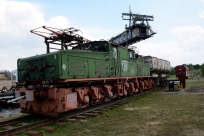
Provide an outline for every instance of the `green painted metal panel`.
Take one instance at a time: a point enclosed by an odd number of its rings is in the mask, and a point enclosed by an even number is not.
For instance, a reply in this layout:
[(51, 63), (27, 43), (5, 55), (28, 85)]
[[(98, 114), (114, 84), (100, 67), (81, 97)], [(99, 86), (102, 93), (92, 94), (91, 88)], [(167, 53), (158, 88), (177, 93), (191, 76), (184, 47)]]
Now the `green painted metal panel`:
[(86, 59), (80, 59), (76, 57), (70, 57), (68, 61), (69, 62), (68, 65), (68, 70), (69, 68), (68, 74), (71, 75), (86, 75)]
[(148, 64), (145, 63), (140, 60), (138, 60), (136, 61), (137, 65), (137, 71), (138, 69), (137, 74), (139, 76), (150, 76), (150, 66), (149, 68)]
[(95, 70), (96, 72), (95, 64), (95, 60), (93, 59), (88, 59), (88, 70), (89, 68), (88, 73), (89, 77), (94, 77), (96, 73)]
[[(67, 55), (67, 59), (66, 61), (62, 61), (68, 68), (67, 74), (65, 71), (63, 74), (60, 78), (62, 79), (69, 78), (88, 78), (95, 77), (93, 78), (100, 77), (105, 77), (110, 75), (109, 68), (110, 70), (110, 64), (109, 54), (106, 52), (96, 52), (79, 50), (75, 51), (69, 51), (63, 52)], [(66, 63), (67, 60), (67, 64)]]
[(130, 51), (132, 54), (132, 51), (128, 50), (125, 48), (119, 47), (118, 50), (119, 58), (118, 58), (120, 63), (121, 71), (120, 69), (121, 75), (122, 76), (136, 76), (137, 74), (136, 63), (132, 55), (130, 58)]
[[(118, 46), (114, 46), (108, 43), (108, 52), (97, 52), (89, 50), (66, 50), (35, 56), (23, 59), (19, 59), (17, 63), (18, 69), (18, 77), (19, 81), (31, 81), (48, 80), (52, 80), (72, 78), (89, 78), (122, 76), (146, 76), (150, 75), (149, 66), (140, 60), (138, 60), (130, 55), (130, 50)], [(90, 49), (95, 50), (94, 46)]]
[(26, 81), (31, 81), (46, 80), (50, 80), (59, 79), (59, 61), (60, 56), (58, 52), (54, 52), (56, 53), (44, 54), (22, 59), (18, 59), (17, 64), (18, 76), (18, 80), (19, 82)]
[(128, 61), (129, 57), (128, 53), (127, 49), (126, 49), (119, 47), (118, 50), (118, 56), (120, 67), (120, 75), (123, 76), (129, 76), (129, 71), (128, 73), (129, 65), (129, 59)]
[(96, 75), (103, 76), (108, 76), (109, 74), (109, 61), (100, 61), (99, 60), (95, 61), (95, 63)]

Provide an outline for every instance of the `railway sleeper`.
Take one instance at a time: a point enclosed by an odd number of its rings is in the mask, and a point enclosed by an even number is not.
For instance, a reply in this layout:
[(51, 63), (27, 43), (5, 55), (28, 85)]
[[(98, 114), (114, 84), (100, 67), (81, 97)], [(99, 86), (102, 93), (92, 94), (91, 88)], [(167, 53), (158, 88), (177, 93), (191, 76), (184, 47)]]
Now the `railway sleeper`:
[(66, 119), (65, 120), (65, 121), (72, 122), (72, 123), (80, 121), (78, 119), (74, 118), (68, 118)]
[(42, 132), (32, 130), (28, 130), (27, 132), (26, 130), (26, 134), (33, 136), (41, 136), (42, 134)]
[(85, 113), (82, 115), (89, 116), (97, 116), (99, 114), (95, 113)]
[(43, 126), (39, 128), (41, 128), (41, 129), (52, 132), (57, 129), (54, 127), (47, 126)]

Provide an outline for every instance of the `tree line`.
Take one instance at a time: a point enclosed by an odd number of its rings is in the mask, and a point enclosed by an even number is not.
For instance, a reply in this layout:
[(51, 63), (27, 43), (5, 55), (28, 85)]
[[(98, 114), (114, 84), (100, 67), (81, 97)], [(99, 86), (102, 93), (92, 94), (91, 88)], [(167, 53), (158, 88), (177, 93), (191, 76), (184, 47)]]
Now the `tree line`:
[[(194, 64), (189, 63), (191, 64), (183, 64), (186, 65), (189, 69), (191, 75), (192, 72), (195, 76), (196, 75), (204, 76), (204, 62), (202, 65), (198, 64), (192, 65)], [(175, 67), (171, 67), (170, 75), (175, 75), (176, 74), (175, 69)]]

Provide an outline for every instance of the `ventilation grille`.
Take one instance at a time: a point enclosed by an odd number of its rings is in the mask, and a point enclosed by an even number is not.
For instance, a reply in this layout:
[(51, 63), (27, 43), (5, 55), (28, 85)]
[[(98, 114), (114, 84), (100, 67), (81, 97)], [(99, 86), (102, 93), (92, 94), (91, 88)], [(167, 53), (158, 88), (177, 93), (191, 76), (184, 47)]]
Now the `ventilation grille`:
[(137, 66), (137, 75), (140, 76), (142, 75), (142, 67), (141, 66)]
[(72, 58), (70, 59), (69, 60), (69, 75), (86, 75), (86, 61), (82, 59), (77, 59), (79, 58), (76, 59)]
[(96, 75), (106, 76), (107, 74), (107, 62), (105, 61), (95, 61), (96, 73)]

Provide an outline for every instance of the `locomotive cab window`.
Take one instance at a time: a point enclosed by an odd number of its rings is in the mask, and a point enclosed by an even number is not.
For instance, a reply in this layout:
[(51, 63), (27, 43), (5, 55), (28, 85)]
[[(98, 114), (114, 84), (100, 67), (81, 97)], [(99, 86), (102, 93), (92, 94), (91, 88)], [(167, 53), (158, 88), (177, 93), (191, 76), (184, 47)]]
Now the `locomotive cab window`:
[(115, 47), (113, 47), (113, 58), (117, 59), (117, 48)]
[(108, 52), (108, 44), (103, 42), (97, 42), (99, 43), (91, 42), (93, 43), (88, 43), (83, 45), (74, 47), (72, 50), (87, 50), (97, 52)]
[(129, 57), (132, 61), (133, 57), (133, 52), (131, 51), (129, 51)]
[(97, 44), (93, 45), (92, 50), (92, 51), (101, 52), (108, 52), (108, 48), (107, 44), (103, 43), (101, 44)]

